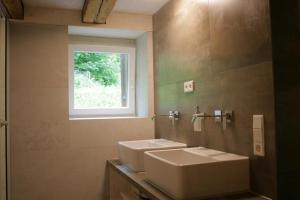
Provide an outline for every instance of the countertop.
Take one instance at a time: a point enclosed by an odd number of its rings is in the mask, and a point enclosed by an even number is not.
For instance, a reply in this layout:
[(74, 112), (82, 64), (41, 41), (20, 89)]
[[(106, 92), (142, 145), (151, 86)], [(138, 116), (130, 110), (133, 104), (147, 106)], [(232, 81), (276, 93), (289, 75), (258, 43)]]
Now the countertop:
[[(121, 175), (126, 178), (129, 182), (139, 190), (154, 200), (172, 200), (172, 198), (168, 196), (145, 181), (146, 179), (145, 174), (146, 173), (142, 172), (137, 173), (131, 170), (126, 166), (121, 164), (118, 160), (110, 160), (106, 163), (108, 163), (109, 168), (115, 170)], [(255, 194), (253, 194), (249, 192), (250, 193), (245, 193), (241, 194), (228, 196), (213, 198), (205, 199), (208, 200), (270, 200), (270, 199), (259, 196)], [(195, 200), (204, 200), (202, 199), (192, 199)]]

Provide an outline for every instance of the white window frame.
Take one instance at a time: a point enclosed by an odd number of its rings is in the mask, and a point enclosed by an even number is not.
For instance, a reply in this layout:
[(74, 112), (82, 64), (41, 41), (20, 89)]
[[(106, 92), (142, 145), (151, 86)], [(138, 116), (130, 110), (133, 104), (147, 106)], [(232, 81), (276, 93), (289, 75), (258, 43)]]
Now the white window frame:
[[(113, 46), (98, 45), (84, 44), (69, 44), (69, 113), (70, 117), (90, 117), (97, 116), (95, 117), (108, 116), (131, 116), (135, 115), (135, 75), (136, 55), (136, 51), (135, 47)], [(113, 108), (100, 108), (78, 109), (74, 109), (74, 53), (72, 53), (78, 51), (96, 52), (107, 53), (119, 53), (128, 55), (128, 82), (127, 107)]]

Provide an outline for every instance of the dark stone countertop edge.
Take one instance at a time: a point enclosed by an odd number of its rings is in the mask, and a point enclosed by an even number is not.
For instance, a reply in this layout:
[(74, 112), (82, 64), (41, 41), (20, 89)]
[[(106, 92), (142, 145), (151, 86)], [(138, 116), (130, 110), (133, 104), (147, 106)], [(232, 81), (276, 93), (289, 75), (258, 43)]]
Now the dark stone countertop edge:
[[(137, 173), (131, 170), (126, 166), (121, 164), (119, 160), (108, 160), (107, 163), (109, 167), (113, 169), (128, 180), (130, 183), (143, 193), (150, 197), (151, 199), (156, 200), (172, 200), (172, 198), (168, 196), (147, 182), (146, 181), (144, 172), (141, 172)], [(249, 193), (238, 194), (236, 195), (232, 195), (224, 197), (206, 198), (205, 200), (269, 200), (271, 199), (267, 198), (249, 192)], [(192, 199), (195, 200), (204, 200), (203, 198), (199, 199)]]

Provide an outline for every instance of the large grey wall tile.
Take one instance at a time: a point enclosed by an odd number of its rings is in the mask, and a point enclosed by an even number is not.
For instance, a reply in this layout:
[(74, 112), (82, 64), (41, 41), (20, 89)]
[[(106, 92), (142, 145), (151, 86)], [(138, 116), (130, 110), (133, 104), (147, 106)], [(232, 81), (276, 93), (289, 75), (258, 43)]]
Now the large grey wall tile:
[[(155, 91), (156, 114), (161, 115), (168, 114), (169, 110), (177, 110), (181, 112), (181, 118), (173, 126), (167, 116), (157, 116), (156, 121), (156, 136), (184, 142), (191, 146), (202, 146), (249, 156), (251, 160), (251, 188), (256, 192), (275, 198), (276, 194), (276, 164), (273, 75), (272, 65), (269, 8), (269, 2), (265, 0), (244, 1), (234, 0), (191, 1), (187, 0), (172, 0), (154, 15), (154, 21)], [(220, 123), (216, 123), (213, 118), (205, 118), (203, 131), (195, 134), (191, 120), (197, 104), (200, 111), (211, 115), (217, 109), (234, 110), (234, 122), (228, 125), (227, 129), (223, 130)], [(265, 134), (266, 144), (266, 156), (262, 158), (257, 157), (253, 155), (252, 126), (252, 118), (253, 114), (264, 114), (266, 130)], [(184, 81), (195, 80), (195, 91), (191, 93), (184, 93), (183, 88)]]

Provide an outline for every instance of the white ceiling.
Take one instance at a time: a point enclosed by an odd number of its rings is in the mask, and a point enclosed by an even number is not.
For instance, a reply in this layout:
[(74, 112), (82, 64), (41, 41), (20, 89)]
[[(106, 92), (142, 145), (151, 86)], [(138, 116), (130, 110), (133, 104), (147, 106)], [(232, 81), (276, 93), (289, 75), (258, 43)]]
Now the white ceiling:
[(79, 10), (83, 7), (84, 1), (85, 0), (23, 0), (23, 4), (26, 6), (42, 7), (51, 8), (68, 9), (75, 10)]
[[(115, 5), (114, 11), (126, 12), (133, 13), (147, 14), (151, 15), (153, 14), (160, 9), (163, 5), (169, 1), (170, 0), (117, 0), (116, 7)], [(24, 5), (27, 6), (43, 7), (52, 8), (66, 9), (77, 10), (81, 10), (83, 6), (84, 2), (84, 0), (23, 0)]]
[(119, 11), (133, 13), (149, 14), (151, 15), (157, 12), (162, 6), (166, 4), (169, 0), (118, 0), (114, 9), (114, 10)]
[(114, 38), (132, 39), (136, 39), (144, 33), (141, 31), (128, 30), (120, 29), (97, 28), (91, 27), (90, 27), (70, 26), (69, 25), (68, 30), (69, 34), (72, 35), (91, 36), (97, 37)]

